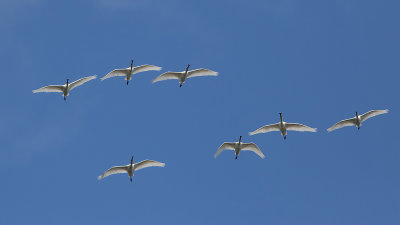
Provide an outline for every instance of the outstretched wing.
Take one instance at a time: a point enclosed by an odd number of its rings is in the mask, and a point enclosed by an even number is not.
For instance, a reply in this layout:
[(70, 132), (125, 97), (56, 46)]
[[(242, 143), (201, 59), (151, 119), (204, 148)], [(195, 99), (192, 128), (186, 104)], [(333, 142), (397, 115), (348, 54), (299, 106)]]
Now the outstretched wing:
[(63, 90), (65, 86), (63, 85), (48, 85), (50, 86), (46, 86), (32, 91), (34, 92), (32, 93), (45, 92), (63, 92)]
[(160, 167), (164, 167), (165, 165), (165, 163), (157, 162), (159, 161), (149, 160), (144, 160), (138, 163), (134, 164), (134, 171), (136, 171), (144, 168), (156, 166)]
[(337, 123), (331, 127), (326, 130), (329, 132), (330, 132), (334, 130), (339, 129), (343, 127), (355, 125), (355, 123), (354, 118), (350, 118), (350, 119), (343, 120)]
[(188, 78), (202, 76), (217, 76), (218, 74), (219, 73), (211, 70), (200, 68), (202, 69), (198, 69), (194, 70), (188, 72), (187, 77)]
[(300, 131), (305, 132), (303, 131), (310, 132), (316, 132), (317, 130), (316, 128), (312, 128), (304, 125), (303, 124), (293, 123), (286, 123), (286, 128), (287, 130)]
[(91, 80), (96, 79), (97, 76), (95, 75), (91, 76), (90, 76), (79, 79), (80, 80), (75, 81), (68, 86), (70, 86), (70, 90), (71, 90)]
[(249, 133), (249, 135), (252, 135), (261, 133), (265, 133), (273, 131), (280, 131), (279, 127), (279, 123), (277, 123), (275, 124), (267, 125), (260, 128), (254, 131)]
[(234, 143), (224, 142), (218, 149), (214, 156), (215, 159), (223, 150), (235, 150), (235, 144), (237, 143)]
[(127, 76), (130, 71), (130, 68), (125, 68), (127, 69), (116, 69), (108, 73), (108, 74), (101, 78), (101, 82), (102, 81), (109, 78), (119, 76)]
[(178, 79), (180, 80), (183, 76), (184, 74), (181, 72), (167, 72), (163, 74), (162, 74), (153, 80), (152, 83), (159, 82), (157, 81), (162, 81), (172, 79)]
[(128, 173), (128, 170), (130, 165), (126, 165), (128, 166), (116, 166), (109, 169), (102, 174), (103, 175), (98, 176), (98, 180), (100, 180), (108, 176), (115, 174), (124, 173)]
[(143, 65), (135, 67), (134, 66), (132, 74), (134, 74), (147, 71), (159, 71), (163, 68), (157, 66), (151, 65)]
[(241, 150), (244, 151), (251, 151), (255, 153), (262, 158), (264, 158), (265, 157), (263, 153), (261, 151), (256, 144), (252, 143), (242, 143), (241, 146)]
[(387, 113), (390, 111), (386, 109), (384, 110), (372, 110), (368, 112), (363, 114), (360, 116), (361, 120), (361, 122), (363, 122), (368, 119), (375, 116)]

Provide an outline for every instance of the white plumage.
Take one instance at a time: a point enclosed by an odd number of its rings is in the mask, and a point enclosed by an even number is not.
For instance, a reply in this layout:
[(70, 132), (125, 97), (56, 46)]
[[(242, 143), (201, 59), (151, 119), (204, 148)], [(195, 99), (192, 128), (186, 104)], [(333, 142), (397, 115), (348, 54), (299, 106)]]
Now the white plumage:
[(152, 65), (148, 65), (148, 64), (135, 67), (133, 67), (133, 59), (131, 62), (131, 66), (128, 68), (120, 69), (116, 69), (108, 73), (108, 74), (101, 78), (102, 81), (109, 78), (114, 77), (121, 76), (125, 77), (126, 82), (127, 80), (127, 86), (132, 77), (132, 75), (142, 72), (149, 71), (159, 71), (163, 68), (156, 66)]
[(317, 130), (316, 128), (312, 128), (302, 124), (296, 123), (287, 123), (283, 121), (282, 117), (282, 113), (278, 113), (280, 114), (280, 122), (274, 124), (266, 125), (254, 131), (249, 133), (249, 135), (252, 135), (261, 133), (265, 133), (275, 131), (280, 131), (284, 138), (285, 140), (286, 138), (287, 132), (288, 130), (306, 132), (316, 132)]
[(355, 117), (343, 120), (337, 123), (331, 127), (327, 129), (328, 132), (348, 126), (355, 126), (359, 129), (364, 121), (372, 117), (383, 114), (387, 113), (390, 111), (387, 109), (383, 110), (372, 110), (368, 112), (361, 115), (358, 115), (358, 112), (356, 112), (356, 116)]
[(96, 79), (96, 77), (98, 76), (95, 75), (91, 76), (85, 77), (71, 83), (69, 83), (69, 79), (68, 78), (65, 85), (51, 85), (47, 86), (34, 90), (33, 89), (33, 93), (46, 92), (59, 92), (63, 93), (64, 99), (65, 100), (67, 96), (68, 96), (70, 91), (79, 86), (91, 80)]
[(214, 156), (216, 158), (222, 151), (227, 150), (231, 150), (235, 151), (235, 158), (236, 160), (241, 151), (251, 151), (255, 153), (262, 158), (266, 157), (263, 154), (256, 144), (252, 143), (242, 143), (241, 140), (241, 135), (238, 142), (224, 142), (218, 149)]
[(179, 80), (180, 88), (182, 85), (186, 80), (188, 78), (203, 76), (217, 76), (218, 74), (219, 73), (208, 69), (202, 69), (204, 68), (188, 71), (190, 65), (189, 63), (185, 71), (179, 72), (167, 72), (162, 74), (153, 80), (153, 83), (166, 80), (175, 79)]
[(115, 174), (124, 173), (128, 173), (129, 176), (131, 181), (132, 181), (132, 177), (134, 176), (134, 172), (144, 168), (155, 166), (160, 167), (164, 167), (165, 165), (165, 163), (157, 162), (159, 161), (149, 160), (144, 160), (138, 163), (133, 164), (133, 155), (131, 159), (131, 164), (125, 165), (127, 166), (116, 166), (109, 169), (102, 174), (103, 175), (98, 176), (99, 181), (100, 180), (108, 176)]

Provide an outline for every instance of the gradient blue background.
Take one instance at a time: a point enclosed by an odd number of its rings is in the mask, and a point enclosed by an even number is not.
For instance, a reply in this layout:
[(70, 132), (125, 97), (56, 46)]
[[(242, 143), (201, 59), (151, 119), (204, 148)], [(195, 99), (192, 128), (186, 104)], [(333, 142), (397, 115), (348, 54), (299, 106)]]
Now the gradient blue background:
[[(368, 1), (364, 0), (310, 1), (281, 0), (243, 1), (119, 0), (65, 1), (31, 0), (20, 1), (2, 0), (0, 4), (0, 63), (1, 67), (0, 100), (0, 224), (283, 224), (400, 225), (400, 172), (399, 97), (400, 23), (399, 1)], [(72, 91), (65, 103), (60, 93), (32, 94), (32, 90), (51, 84), (63, 84), (66, 78), (73, 80), (94, 74), (101, 77), (116, 68), (128, 67), (132, 58), (136, 65), (151, 64), (163, 67), (163, 71), (183, 71), (189, 62), (193, 68), (208, 68), (219, 72), (219, 77), (190, 78), (180, 89), (177, 81), (150, 82), (162, 72), (139, 73), (127, 87), (123, 78), (92, 81)], [(117, 175), (98, 181), (96, 177), (111, 166), (128, 164), (133, 153), (136, 161), (150, 159), (166, 162), (166, 168), (149, 168), (136, 173), (132, 184), (127, 175)], [(281, 111), (285, 121), (302, 123), (319, 129), (317, 133), (290, 132), (285, 142), (278, 132), (251, 136), (246, 134), (263, 125), (278, 122)], [(354, 126), (327, 134), (326, 129), (338, 121), (372, 109), (390, 109), (390, 113), (367, 121), (359, 132)], [(232, 152), (223, 152), (216, 160), (212, 156), (223, 141), (236, 141), (243, 134), (243, 141), (256, 143), (267, 157), (263, 160), (253, 153), (242, 153), (236, 161)]]

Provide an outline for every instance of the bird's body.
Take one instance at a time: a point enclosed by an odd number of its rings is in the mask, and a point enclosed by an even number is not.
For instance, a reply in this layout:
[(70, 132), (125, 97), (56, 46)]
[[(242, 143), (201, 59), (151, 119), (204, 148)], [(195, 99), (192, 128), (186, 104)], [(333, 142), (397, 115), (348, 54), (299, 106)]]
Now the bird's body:
[(281, 112), (280, 115), (280, 122), (277, 123), (264, 126), (254, 131), (249, 133), (249, 135), (252, 135), (261, 133), (265, 133), (273, 131), (280, 131), (282, 136), (286, 139), (287, 131), (290, 130), (297, 131), (301, 131), (316, 132), (317, 130), (316, 128), (312, 128), (298, 123), (288, 123), (283, 121)]
[(390, 111), (386, 109), (384, 110), (374, 110), (368, 111), (368, 112), (361, 115), (358, 114), (358, 112), (356, 112), (356, 116), (352, 118), (347, 119), (340, 121), (331, 127), (327, 129), (328, 132), (348, 126), (356, 126), (358, 130), (362, 126), (362, 122), (363, 122), (368, 119), (375, 116), (387, 113)]
[(85, 77), (71, 83), (69, 83), (69, 79), (68, 78), (65, 85), (50, 85), (34, 90), (33, 89), (33, 93), (46, 92), (59, 92), (63, 93), (64, 100), (66, 100), (66, 98), (69, 94), (70, 91), (75, 88), (91, 80), (96, 79), (96, 78), (97, 76), (95, 75), (91, 76)]
[(127, 68), (121, 69), (116, 69), (108, 73), (108, 74), (101, 78), (102, 81), (109, 78), (119, 76), (124, 76), (126, 81), (128, 86), (130, 80), (132, 79), (132, 75), (142, 72), (149, 71), (158, 71), (162, 69), (162, 68), (157, 66), (151, 65), (143, 65), (135, 67), (133, 67), (133, 60), (131, 60), (131, 66)]
[(180, 81), (179, 82), (180, 88), (186, 80), (188, 78), (202, 76), (217, 76), (218, 74), (218, 72), (206, 69), (199, 69), (188, 71), (190, 64), (189, 64), (186, 69), (185, 71), (179, 72), (167, 72), (162, 74), (153, 80), (153, 83), (160, 81), (172, 79), (176, 79)]
[(264, 155), (258, 147), (258, 146), (253, 143), (242, 143), (241, 140), (241, 135), (238, 142), (225, 142), (221, 145), (217, 151), (214, 156), (215, 158), (224, 150), (233, 150), (235, 153), (235, 158), (236, 160), (238, 156), (242, 150), (246, 151), (252, 151), (262, 158), (266, 157)]
[(160, 167), (164, 167), (165, 165), (165, 163), (163, 163), (151, 160), (144, 160), (138, 163), (133, 164), (133, 157), (132, 155), (131, 162), (131, 163), (125, 166), (116, 166), (109, 169), (102, 174), (103, 175), (98, 176), (99, 181), (100, 180), (110, 175), (121, 173), (128, 173), (129, 177), (131, 182), (134, 175), (135, 171), (148, 167), (156, 166)]

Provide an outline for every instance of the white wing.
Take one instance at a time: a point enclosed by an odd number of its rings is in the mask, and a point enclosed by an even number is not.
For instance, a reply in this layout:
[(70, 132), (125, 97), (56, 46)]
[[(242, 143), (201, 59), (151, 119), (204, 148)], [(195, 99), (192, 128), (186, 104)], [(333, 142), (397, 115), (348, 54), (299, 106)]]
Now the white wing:
[(128, 170), (130, 165), (125, 165), (127, 166), (116, 166), (109, 169), (102, 174), (103, 175), (98, 176), (98, 180), (100, 180), (110, 175), (122, 173), (128, 173)]
[(98, 76), (95, 75), (91, 76), (85, 77), (73, 82), (70, 84), (68, 85), (70, 86), (69, 89), (71, 90), (91, 80), (96, 79), (96, 77)]
[(32, 91), (34, 92), (32, 93), (45, 92), (63, 92), (63, 90), (65, 86), (63, 85), (48, 85), (50, 86), (46, 86)]
[(301, 131), (316, 132), (317, 130), (316, 128), (312, 128), (304, 125), (303, 124), (293, 123), (286, 123), (286, 129), (289, 130), (297, 131)]
[(152, 83), (159, 82), (157, 81), (162, 81), (172, 79), (179, 79), (179, 80), (183, 77), (184, 73), (182, 72), (165, 72), (167, 73), (162, 74), (153, 80)]
[(101, 78), (102, 81), (109, 78), (119, 76), (127, 76), (130, 71), (130, 68), (125, 68), (127, 69), (116, 69), (108, 73), (108, 74)]
[(260, 128), (254, 131), (249, 133), (249, 135), (252, 135), (261, 133), (265, 133), (273, 131), (280, 131), (279, 127), (279, 123), (277, 123), (275, 124), (267, 125)]
[(191, 70), (193, 71), (188, 71), (187, 78), (202, 76), (217, 76), (218, 74), (219, 73), (211, 70), (200, 68), (202, 69)]
[(251, 151), (255, 153), (262, 158), (266, 157), (264, 155), (258, 147), (258, 146), (253, 143), (242, 143), (241, 146), (241, 150), (244, 151)]
[(330, 132), (334, 130), (339, 129), (343, 127), (355, 125), (355, 123), (354, 118), (350, 118), (350, 119), (343, 120), (337, 123), (331, 127), (326, 130), (329, 132)]
[(134, 66), (132, 74), (134, 74), (147, 71), (159, 71), (163, 68), (157, 66), (151, 65), (143, 65), (135, 67)]
[(363, 114), (359, 117), (361, 117), (361, 122), (363, 122), (368, 119), (375, 116), (387, 113), (390, 111), (386, 109), (387, 110), (372, 110), (368, 112)]
[(134, 171), (135, 171), (145, 168), (154, 166), (163, 167), (165, 166), (165, 163), (157, 162), (159, 161), (148, 160), (144, 160), (138, 163), (134, 164)]
[(218, 149), (214, 156), (215, 159), (223, 150), (235, 150), (235, 144), (237, 143), (232, 143), (224, 142)]

